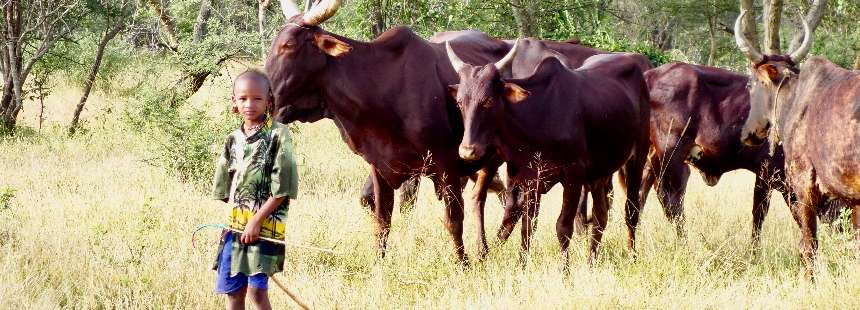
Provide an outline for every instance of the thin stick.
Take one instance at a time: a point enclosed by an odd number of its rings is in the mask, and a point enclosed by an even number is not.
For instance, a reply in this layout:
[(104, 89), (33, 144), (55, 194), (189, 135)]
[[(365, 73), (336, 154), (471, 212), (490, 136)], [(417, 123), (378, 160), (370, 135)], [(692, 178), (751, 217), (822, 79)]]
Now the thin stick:
[[(318, 251), (333, 254), (340, 254), (333, 250), (329, 249), (310, 246), (288, 241), (284, 240), (279, 240), (270, 238), (262, 237), (257, 238), (266, 241), (283, 245)], [(237, 233), (243, 233), (243, 231), (229, 227), (224, 228)]]
[(274, 275), (270, 277), (277, 286), (283, 291), (300, 307), (305, 310), (309, 310), (310, 308), (305, 305), (299, 298), (276, 279)]

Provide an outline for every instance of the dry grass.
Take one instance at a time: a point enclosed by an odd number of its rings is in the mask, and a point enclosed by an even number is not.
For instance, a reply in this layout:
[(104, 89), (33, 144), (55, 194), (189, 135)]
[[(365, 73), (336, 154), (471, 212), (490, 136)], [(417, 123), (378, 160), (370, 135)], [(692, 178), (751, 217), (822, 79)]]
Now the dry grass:
[[(518, 264), (519, 232), (515, 232), (510, 242), (493, 247), (487, 260), (464, 270), (457, 266), (443, 220), (443, 208), (424, 179), (417, 206), (410, 214), (395, 214), (388, 255), (382, 262), (375, 259), (372, 217), (358, 206), (357, 195), (366, 175), (366, 164), (348, 150), (330, 121), (303, 125), (295, 140), (301, 167), (300, 196), (292, 208), (287, 222), (290, 240), (337, 248), (341, 256), (290, 248), (285, 273), (277, 276), (314, 308), (621, 308), (860, 308), (860, 263), (847, 236), (823, 228), (818, 283), (803, 282), (796, 247), (800, 233), (778, 195), (765, 224), (761, 254), (757, 259), (748, 253), (753, 175), (747, 172), (728, 173), (716, 188), (707, 188), (696, 176), (690, 183), (687, 197), (688, 239), (678, 240), (652, 195), (643, 215), (638, 244), (640, 256), (635, 262), (628, 259), (624, 247), (626, 236), (619, 199), (613, 207), (600, 263), (592, 269), (585, 264), (586, 240), (576, 239), (569, 277), (560, 274), (554, 224), (560, 208), (560, 188), (545, 196), (531, 261), (524, 267)], [(223, 221), (224, 205), (206, 199), (206, 195), (176, 181), (175, 177), (142, 162), (147, 155), (141, 139), (117, 124), (110, 104), (97, 99), (85, 115), (90, 119), (88, 134), (71, 139), (64, 137), (62, 128), (48, 126), (42, 134), (0, 142), (0, 189), (15, 189), (10, 208), (0, 209), (0, 303), (9, 308), (220, 308), (224, 300), (212, 293), (214, 273), (208, 269), (213, 261), (217, 231), (204, 232), (196, 249), (191, 246), (191, 232), (197, 224)], [(77, 98), (72, 90), (69, 97), (55, 95), (49, 117), (67, 125), (64, 98)], [(501, 207), (491, 194), (487, 218), (493, 234), (501, 219)], [(465, 235), (469, 253), (475, 253), (474, 219), (468, 210)], [(286, 295), (273, 288), (271, 295), (276, 308), (295, 307)], [(23, 122), (32, 126), (32, 104)], [(214, 101), (223, 103), (223, 93), (216, 93)]]

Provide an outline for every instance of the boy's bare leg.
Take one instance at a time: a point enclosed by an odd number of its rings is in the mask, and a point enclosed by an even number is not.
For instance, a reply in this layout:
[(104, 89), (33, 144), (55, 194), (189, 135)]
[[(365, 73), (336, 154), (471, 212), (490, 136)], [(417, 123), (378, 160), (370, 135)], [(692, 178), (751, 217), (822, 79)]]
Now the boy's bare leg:
[(249, 286), (248, 290), (250, 294), (252, 302), (257, 310), (270, 310), (272, 309), (268, 295), (268, 290), (262, 290), (254, 288)]
[(245, 310), (245, 304), (246, 288), (248, 287), (243, 287), (243, 288), (233, 293), (227, 294), (227, 298), (226, 309), (229, 310)]

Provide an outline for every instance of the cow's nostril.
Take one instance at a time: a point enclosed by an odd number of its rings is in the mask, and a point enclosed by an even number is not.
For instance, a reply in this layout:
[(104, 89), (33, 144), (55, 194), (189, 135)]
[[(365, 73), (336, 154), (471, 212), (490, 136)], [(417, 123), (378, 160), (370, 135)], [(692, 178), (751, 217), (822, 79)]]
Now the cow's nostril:
[(461, 145), (459, 148), (459, 155), (462, 159), (469, 160), (475, 160), (477, 159), (481, 156), (474, 145)]

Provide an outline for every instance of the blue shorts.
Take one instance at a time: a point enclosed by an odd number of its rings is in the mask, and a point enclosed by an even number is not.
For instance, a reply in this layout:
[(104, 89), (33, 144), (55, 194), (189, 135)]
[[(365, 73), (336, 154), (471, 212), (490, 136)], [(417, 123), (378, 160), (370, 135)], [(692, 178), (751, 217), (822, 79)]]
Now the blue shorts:
[(264, 273), (259, 273), (249, 276), (243, 273), (239, 273), (234, 276), (230, 276), (231, 257), (232, 249), (230, 245), (234, 236), (233, 232), (227, 232), (224, 237), (225, 239), (224, 246), (219, 256), (219, 267), (217, 271), (215, 289), (215, 293), (220, 294), (230, 294), (248, 286), (252, 287), (259, 290), (268, 290), (268, 276)]

